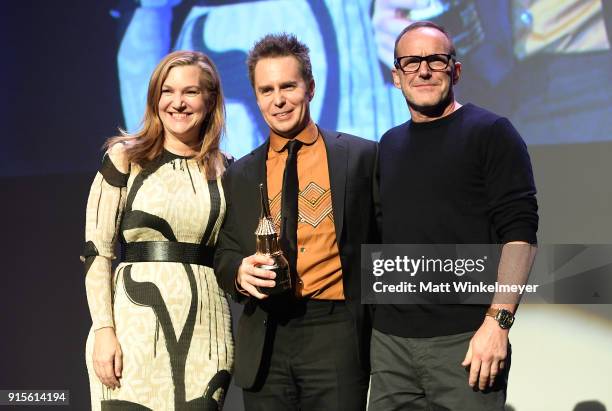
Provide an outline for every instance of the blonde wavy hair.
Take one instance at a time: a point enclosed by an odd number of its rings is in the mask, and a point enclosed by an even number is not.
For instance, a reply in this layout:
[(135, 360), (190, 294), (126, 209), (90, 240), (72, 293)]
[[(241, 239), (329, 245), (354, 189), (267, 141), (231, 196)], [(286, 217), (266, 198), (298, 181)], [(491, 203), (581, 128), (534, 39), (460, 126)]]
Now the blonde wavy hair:
[(162, 153), (164, 140), (164, 129), (160, 118), (158, 105), (163, 84), (172, 68), (180, 66), (195, 66), (201, 69), (200, 84), (210, 109), (202, 125), (200, 132), (201, 147), (195, 158), (203, 164), (207, 179), (213, 179), (221, 175), (225, 169), (225, 163), (223, 154), (219, 148), (220, 141), (225, 131), (225, 115), (224, 100), (218, 72), (212, 60), (203, 53), (195, 51), (175, 51), (164, 57), (155, 69), (149, 82), (146, 108), (141, 129), (133, 134), (119, 128), (120, 135), (108, 139), (103, 147), (107, 149), (118, 143), (124, 143), (127, 159), (132, 162), (144, 167)]

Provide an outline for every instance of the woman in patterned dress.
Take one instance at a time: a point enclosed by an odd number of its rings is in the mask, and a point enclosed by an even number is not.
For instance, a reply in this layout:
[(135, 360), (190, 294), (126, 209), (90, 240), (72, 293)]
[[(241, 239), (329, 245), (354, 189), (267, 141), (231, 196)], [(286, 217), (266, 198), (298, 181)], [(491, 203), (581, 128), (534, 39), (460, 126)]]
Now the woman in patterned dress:
[[(88, 337), (86, 353), (93, 410), (216, 410), (221, 408), (230, 381), (233, 359), (233, 344), (230, 312), (227, 298), (217, 285), (212, 266), (213, 248), (224, 216), (225, 206), (221, 177), (228, 162), (219, 149), (219, 141), (224, 128), (224, 104), (218, 73), (211, 59), (199, 52), (177, 51), (166, 56), (155, 69), (150, 80), (142, 129), (134, 134), (124, 133), (107, 141), (107, 153), (90, 189), (86, 217), (86, 243), (82, 259), (85, 263), (87, 297), (93, 325)], [(117, 239), (122, 243), (122, 261), (112, 274), (111, 264)]]

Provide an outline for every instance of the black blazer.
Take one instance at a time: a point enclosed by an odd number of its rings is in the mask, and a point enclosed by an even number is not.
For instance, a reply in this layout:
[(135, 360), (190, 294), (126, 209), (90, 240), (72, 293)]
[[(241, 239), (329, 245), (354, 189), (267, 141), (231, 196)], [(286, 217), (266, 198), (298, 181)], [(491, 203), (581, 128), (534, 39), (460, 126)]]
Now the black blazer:
[[(361, 366), (368, 371), (369, 364), (369, 341), (371, 329), (370, 317), (365, 306), (360, 303), (360, 244), (365, 243), (378, 243), (377, 219), (379, 210), (374, 176), (377, 158), (377, 143), (343, 133), (321, 130), (327, 153), (334, 220), (343, 274), (343, 284), (347, 306), (353, 317), (359, 341)], [(253, 387), (260, 365), (267, 328), (267, 313), (259, 305), (259, 300), (243, 296), (235, 289), (235, 276), (243, 258), (255, 252), (255, 231), (260, 214), (259, 183), (266, 185), (266, 159), (269, 145), (269, 141), (236, 162), (228, 169), (223, 184), (227, 206), (225, 220), (218, 237), (214, 266), (219, 285), (237, 301), (246, 303), (238, 324), (235, 352), (235, 384), (243, 388)]]

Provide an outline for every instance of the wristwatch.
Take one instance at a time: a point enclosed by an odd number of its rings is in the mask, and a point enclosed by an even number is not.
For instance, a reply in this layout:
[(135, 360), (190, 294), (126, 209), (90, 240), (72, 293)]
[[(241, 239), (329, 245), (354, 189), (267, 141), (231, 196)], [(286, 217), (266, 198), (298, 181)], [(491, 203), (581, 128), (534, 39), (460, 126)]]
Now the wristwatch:
[(502, 329), (510, 329), (514, 322), (515, 317), (513, 313), (505, 309), (489, 308), (486, 313), (486, 315), (494, 318)]

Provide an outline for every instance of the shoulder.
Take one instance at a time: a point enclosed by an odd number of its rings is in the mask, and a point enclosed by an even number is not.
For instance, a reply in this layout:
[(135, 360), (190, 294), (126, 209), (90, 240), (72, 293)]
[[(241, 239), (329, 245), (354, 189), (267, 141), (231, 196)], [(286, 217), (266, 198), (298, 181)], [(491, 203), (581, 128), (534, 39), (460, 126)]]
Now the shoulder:
[(458, 115), (454, 116), (449, 125), (448, 130), (452, 130), (455, 136), (455, 140), (468, 141), (480, 145), (485, 148), (489, 147), (493, 145), (503, 144), (502, 142), (522, 143), (522, 139), (518, 132), (508, 119), (484, 108), (468, 103), (459, 109)]
[(483, 108), (470, 103), (463, 106), (461, 109), (463, 113), (462, 114), (461, 119), (470, 123), (474, 125), (480, 125), (486, 127), (492, 126), (500, 121), (504, 120), (509, 123), (509, 121), (503, 117), (493, 112)]
[(483, 108), (470, 104), (467, 108), (462, 125), (462, 133), (468, 133), (465, 138), (473, 139), (481, 148), (487, 156), (493, 155), (505, 158), (511, 158), (511, 153), (527, 153), (527, 147), (521, 135), (512, 124), (508, 118), (499, 115)]
[(128, 181), (130, 169), (127, 150), (124, 143), (118, 142), (109, 147), (104, 156), (99, 172), (107, 183), (115, 187), (125, 187)]
[(397, 136), (405, 136), (408, 132), (409, 125), (409, 121), (407, 121), (390, 129), (383, 134), (380, 140), (381, 150), (383, 146), (385, 146), (394, 141), (398, 141), (394, 138)]
[(352, 149), (365, 150), (369, 150), (376, 151), (377, 145), (376, 141), (366, 139), (361, 137), (346, 133), (335, 131), (321, 129), (321, 133), (323, 134), (325, 138), (333, 140), (337, 138), (348, 144)]
[(230, 154), (226, 152), (222, 151), (220, 151), (221, 153), (223, 162), (226, 169), (234, 163), (236, 159)]
[(381, 141), (386, 137), (391, 135), (402, 134), (406, 132), (407, 132), (410, 123), (410, 119), (408, 121), (393, 127), (384, 133), (382, 137), (381, 136)]
[(119, 172), (125, 174), (129, 173), (130, 168), (128, 152), (129, 146), (129, 142), (118, 142), (109, 147), (104, 158), (108, 158)]
[(519, 134), (508, 118), (499, 115), (483, 108), (471, 104), (466, 106), (466, 118), (475, 125), (479, 125), (489, 131), (489, 137), (508, 137), (521, 139)]
[(241, 172), (245, 171), (247, 172), (256, 168), (259, 166), (257, 159), (263, 159), (264, 162), (266, 158), (266, 151), (268, 146), (267, 141), (249, 153), (238, 159), (231, 157), (233, 159), (229, 162), (229, 166), (227, 170), (227, 174), (234, 175)]

